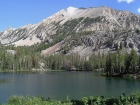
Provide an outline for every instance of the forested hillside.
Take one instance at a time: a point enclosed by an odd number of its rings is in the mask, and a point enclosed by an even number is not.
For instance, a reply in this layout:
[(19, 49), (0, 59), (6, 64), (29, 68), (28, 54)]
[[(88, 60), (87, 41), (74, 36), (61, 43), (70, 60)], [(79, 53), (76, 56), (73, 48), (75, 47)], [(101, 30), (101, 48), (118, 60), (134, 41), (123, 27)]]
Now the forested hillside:
[(63, 53), (53, 54), (47, 56), (41, 55), (41, 53), (37, 51), (40, 45), (26, 46), (15, 47), (10, 45), (11, 46), (2, 46), (1, 44), (0, 49), (0, 70), (5, 71), (24, 71), (41, 70), (45, 71), (50, 70), (64, 70), (69, 71), (73, 70), (80, 71), (93, 71), (97, 70), (104, 71), (107, 75), (108, 76), (116, 75), (120, 75), (122, 76), (126, 74), (135, 74), (139, 73), (140, 69), (139, 65), (140, 63), (140, 57), (134, 49), (132, 49), (130, 53), (124, 52), (120, 49), (113, 53), (110, 53), (106, 55), (98, 53), (99, 54), (91, 54), (90, 56), (84, 57), (77, 54), (76, 53), (68, 54)]

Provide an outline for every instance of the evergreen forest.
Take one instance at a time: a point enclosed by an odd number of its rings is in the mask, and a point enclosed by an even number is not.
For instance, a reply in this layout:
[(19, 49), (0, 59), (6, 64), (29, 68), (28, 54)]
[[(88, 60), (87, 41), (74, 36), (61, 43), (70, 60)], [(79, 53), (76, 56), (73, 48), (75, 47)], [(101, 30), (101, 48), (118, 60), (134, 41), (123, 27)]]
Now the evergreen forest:
[(132, 49), (130, 53), (124, 52), (123, 52), (119, 49), (114, 53), (110, 53), (106, 55), (98, 53), (97, 55), (93, 54), (87, 57), (84, 57), (77, 54), (66, 54), (62, 53), (54, 54), (47, 56), (43, 56), (38, 50), (42, 43), (41, 44), (29, 46), (20, 46), (16, 47), (12, 45), (6, 46), (1, 45), (0, 48), (0, 70), (4, 72), (5, 71), (32, 71), (33, 69), (38, 70), (63, 70), (69, 71), (73, 70), (78, 71), (89, 71), (100, 70), (105, 72), (107, 76), (117, 75), (134, 74), (138, 74), (140, 70), (140, 66), (139, 68), (140, 62), (140, 57), (134, 49)]

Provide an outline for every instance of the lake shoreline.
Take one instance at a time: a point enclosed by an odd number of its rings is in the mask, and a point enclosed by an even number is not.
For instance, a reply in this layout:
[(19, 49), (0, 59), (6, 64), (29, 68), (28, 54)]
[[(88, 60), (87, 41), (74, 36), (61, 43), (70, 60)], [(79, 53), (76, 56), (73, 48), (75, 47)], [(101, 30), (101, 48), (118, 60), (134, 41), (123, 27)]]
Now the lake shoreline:
[(37, 69), (34, 69), (30, 70), (13, 70), (15, 71), (11, 70), (0, 70), (0, 73), (13, 73), (26, 72), (33, 73), (33, 72), (37, 73), (42, 72), (65, 72), (67, 70), (45, 70)]
[(139, 73), (135, 74), (129, 73), (131, 74), (117, 74), (107, 75), (102, 69), (98, 69), (91, 71), (76, 70), (49, 70), (51, 69), (48, 70), (34, 69), (30, 70), (14, 70), (16, 71), (10, 70), (0, 70), (0, 73), (40, 73), (41, 71), (41, 73), (45, 72), (43, 73), (48, 72), (97, 72), (101, 73), (101, 76), (106, 77), (119, 78), (117, 77), (122, 78), (137, 79), (140, 79), (140, 74)]
[(107, 75), (106, 73), (102, 73), (101, 75), (107, 77), (119, 78), (117, 77), (122, 78), (135, 79), (140, 79), (140, 73), (136, 73), (134, 74), (130, 73), (126, 74), (117, 74)]

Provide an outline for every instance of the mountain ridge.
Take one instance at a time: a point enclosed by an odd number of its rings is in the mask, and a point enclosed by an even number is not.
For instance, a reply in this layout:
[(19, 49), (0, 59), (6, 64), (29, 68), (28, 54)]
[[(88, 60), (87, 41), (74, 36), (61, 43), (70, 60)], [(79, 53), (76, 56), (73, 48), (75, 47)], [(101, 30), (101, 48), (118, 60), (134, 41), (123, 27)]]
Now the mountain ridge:
[[(64, 41), (64, 43), (60, 46), (59, 50), (62, 50), (59, 52), (63, 52), (65, 46), (68, 46), (70, 50), (69, 53), (71, 52), (75, 52), (75, 49), (82, 49), (76, 52), (83, 51), (85, 55), (88, 51), (91, 53), (100, 49), (100, 47), (105, 50), (109, 51), (113, 49), (116, 43), (118, 44), (118, 48), (120, 48), (120, 43), (123, 43), (124, 48), (129, 48), (134, 47), (136, 51), (138, 51), (140, 42), (139, 39), (139, 33), (135, 33), (137, 32), (135, 31), (140, 29), (140, 16), (133, 13), (127, 11), (117, 10), (104, 6), (99, 6), (101, 7), (80, 8), (70, 7), (61, 10), (51, 16), (48, 17), (44, 19), (40, 22), (36, 24), (31, 24), (19, 27), (20, 28), (8, 28), (4, 31), (0, 33), (0, 43), (3, 44), (14, 44), (17, 46), (22, 46), (27, 45), (29, 46), (40, 43), (45, 42), (45, 44), (51, 43), (56, 41), (56, 44), (60, 42), (60, 41)], [(72, 45), (72, 43), (76, 43), (78, 43), (82, 44), (79, 46), (76, 46), (80, 44)], [(77, 38), (77, 42), (73, 39), (71, 38), (73, 37)], [(109, 41), (113, 42), (107, 46), (107, 43), (111, 43)], [(79, 35), (78, 33), (82, 34), (83, 35)], [(78, 34), (78, 36), (74, 36), (72, 35), (77, 35)], [(55, 40), (60, 39), (57, 41)], [(127, 43), (126, 45), (124, 44)]]

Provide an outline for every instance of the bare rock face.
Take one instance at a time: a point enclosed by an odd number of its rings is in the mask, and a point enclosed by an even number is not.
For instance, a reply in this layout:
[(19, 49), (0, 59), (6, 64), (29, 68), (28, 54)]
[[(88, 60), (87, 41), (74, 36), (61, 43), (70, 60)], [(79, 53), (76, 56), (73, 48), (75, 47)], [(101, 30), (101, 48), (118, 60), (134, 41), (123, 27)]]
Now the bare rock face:
[[(36, 43), (40, 43), (42, 41), (51, 39), (50, 36), (56, 34), (57, 34), (58, 29), (64, 25), (65, 23), (74, 19), (78, 19), (83, 17), (75, 26), (75, 28), (73, 29), (75, 32), (90, 31), (104, 31), (109, 30), (107, 31), (118, 30), (123, 30), (127, 29), (131, 30), (140, 29), (140, 16), (137, 15), (129, 12), (125, 11), (114, 10), (114, 9), (102, 6), (103, 7), (89, 8), (78, 8), (70, 7), (66, 9), (64, 9), (45, 19), (41, 22), (37, 24), (32, 24), (17, 28), (18, 29), (8, 28), (2, 32), (0, 32), (0, 40), (1, 44), (15, 44), (16, 46), (23, 45), (32, 45)], [(91, 39), (85, 39), (83, 40), (86, 44), (86, 40), (87, 41)], [(91, 46), (93, 44), (92, 40), (91, 42)]]

